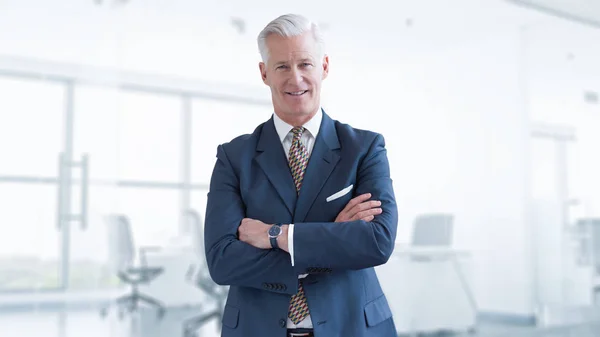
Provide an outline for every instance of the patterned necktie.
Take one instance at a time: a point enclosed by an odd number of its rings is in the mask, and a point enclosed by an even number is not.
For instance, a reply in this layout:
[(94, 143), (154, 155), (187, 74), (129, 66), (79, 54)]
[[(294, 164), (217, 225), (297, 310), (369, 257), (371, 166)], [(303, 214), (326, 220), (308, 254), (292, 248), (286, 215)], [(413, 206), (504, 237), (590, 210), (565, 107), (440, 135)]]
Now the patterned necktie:
[[(306, 129), (302, 127), (296, 127), (292, 129), (293, 137), (292, 143), (289, 152), (289, 164), (296, 188), (298, 194), (302, 184), (303, 177), (307, 166), (309, 156), (306, 147), (301, 141), (302, 134)], [(297, 324), (303, 320), (309, 315), (309, 311), (302, 283), (302, 280), (299, 280), (299, 288), (297, 293), (292, 296), (288, 313), (288, 316), (293, 323)]]

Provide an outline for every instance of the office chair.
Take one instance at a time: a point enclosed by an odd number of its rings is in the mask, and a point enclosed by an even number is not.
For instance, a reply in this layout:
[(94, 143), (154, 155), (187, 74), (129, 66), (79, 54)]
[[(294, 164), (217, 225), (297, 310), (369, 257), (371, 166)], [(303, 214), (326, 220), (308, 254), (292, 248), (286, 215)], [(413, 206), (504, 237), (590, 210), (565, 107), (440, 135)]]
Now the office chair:
[(600, 218), (582, 218), (577, 221), (577, 227), (580, 232), (585, 234), (583, 237), (581, 244), (581, 251), (588, 263), (591, 264), (595, 274), (600, 276)]
[(452, 214), (436, 213), (424, 214), (417, 216), (414, 222), (412, 241), (412, 246), (427, 246), (448, 247), (452, 246), (454, 216)]
[[(120, 281), (131, 286), (131, 292), (116, 299), (119, 318), (123, 317), (125, 312), (133, 312), (139, 309), (140, 303), (144, 303), (157, 309), (157, 314), (160, 319), (165, 314), (165, 306), (157, 300), (139, 292), (138, 287), (141, 285), (150, 283), (163, 272), (163, 268), (159, 267), (149, 267), (146, 262), (146, 251), (155, 249), (151, 247), (140, 247), (139, 252), (139, 258), (140, 262), (139, 266), (134, 266), (135, 255), (135, 250), (130, 223), (126, 216), (122, 215), (112, 215), (105, 218), (108, 225), (109, 251), (109, 259), (112, 270), (116, 273)], [(108, 307), (101, 310), (101, 315), (106, 316)]]
[(596, 274), (600, 276), (600, 219), (592, 219), (594, 220), (594, 224), (592, 227), (591, 233), (593, 252), (593, 260), (596, 267)]
[(216, 284), (211, 278), (205, 262), (204, 240), (203, 231), (203, 224), (200, 216), (195, 210), (188, 210), (185, 214), (188, 221), (190, 221), (190, 230), (192, 237), (193, 248), (198, 258), (199, 262), (191, 266), (186, 276), (189, 281), (193, 283), (208, 296), (210, 300), (215, 303), (215, 308), (212, 310), (187, 320), (183, 324), (183, 337), (197, 337), (196, 331), (210, 320), (215, 319), (219, 322), (221, 321), (228, 292), (229, 288)]

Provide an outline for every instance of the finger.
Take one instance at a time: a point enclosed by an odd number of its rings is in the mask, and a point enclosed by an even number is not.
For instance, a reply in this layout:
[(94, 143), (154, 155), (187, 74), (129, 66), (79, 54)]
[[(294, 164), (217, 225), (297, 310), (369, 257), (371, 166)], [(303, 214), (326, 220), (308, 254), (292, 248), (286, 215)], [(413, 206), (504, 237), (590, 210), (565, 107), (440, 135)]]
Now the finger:
[(369, 222), (373, 220), (374, 218), (374, 216), (372, 215), (368, 216), (367, 217), (362, 219), (363, 220), (366, 222)]
[(374, 209), (370, 209), (357, 213), (352, 219), (352, 220), (356, 220), (364, 218), (371, 215), (377, 215), (381, 213), (383, 209), (379, 208), (372, 208)]
[(360, 195), (350, 200), (342, 212), (347, 212), (351, 209), (356, 205), (361, 203), (367, 200), (371, 197), (371, 194), (370, 193), (367, 193)]
[(356, 213), (369, 209), (375, 208), (381, 206), (381, 202), (377, 200), (373, 200), (371, 201), (367, 201), (354, 206), (353, 211)]
[(358, 213), (366, 210), (376, 208), (381, 206), (381, 202), (379, 201), (368, 201), (357, 205), (352, 208), (347, 214), (349, 218), (351, 218), (355, 217)]

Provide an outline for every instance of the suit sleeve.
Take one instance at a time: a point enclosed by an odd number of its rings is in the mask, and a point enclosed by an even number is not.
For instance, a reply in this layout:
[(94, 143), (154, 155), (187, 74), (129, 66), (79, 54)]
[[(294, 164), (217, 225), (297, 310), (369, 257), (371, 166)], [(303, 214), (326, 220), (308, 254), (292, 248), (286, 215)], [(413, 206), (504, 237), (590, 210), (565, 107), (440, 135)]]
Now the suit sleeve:
[(238, 227), (245, 216), (245, 206), (241, 198), (239, 188), (239, 180), (233, 169), (223, 146), (219, 145), (217, 152), (217, 159), (212, 176), (209, 190), (204, 233), (207, 264), (211, 277), (217, 284), (252, 287), (275, 292), (293, 294), (297, 292), (297, 277), (291, 265), (289, 254), (283, 251), (267, 249), (259, 249), (239, 240), (237, 236)]
[(384, 139), (382, 135), (377, 135), (357, 171), (356, 194), (371, 193), (372, 199), (381, 201), (382, 213), (376, 216), (373, 221), (369, 222), (361, 220), (339, 223), (296, 223), (294, 230), (294, 267), (297, 273), (302, 273), (312, 269), (353, 270), (368, 268), (386, 263), (393, 252), (397, 230), (398, 214)]

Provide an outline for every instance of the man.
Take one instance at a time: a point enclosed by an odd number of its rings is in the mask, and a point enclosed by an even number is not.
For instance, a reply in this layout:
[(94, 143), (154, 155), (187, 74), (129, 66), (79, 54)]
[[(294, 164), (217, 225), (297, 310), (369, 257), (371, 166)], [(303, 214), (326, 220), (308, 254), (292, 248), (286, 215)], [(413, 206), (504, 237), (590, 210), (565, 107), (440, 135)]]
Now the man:
[(303, 336), (331, 337), (340, 336), (396, 336), (392, 314), (373, 267), (386, 263), (393, 251), (397, 228), (397, 210), (383, 136), (375, 133), (356, 129), (331, 119), (321, 108), (320, 99), (321, 84), (329, 72), (329, 61), (317, 26), (299, 15), (284, 15), (270, 22), (259, 35), (258, 42), (263, 62), (259, 64), (263, 81), (271, 90), (274, 113), (271, 119), (257, 127), (252, 134), (244, 135), (218, 147), (216, 163), (210, 184), (205, 227), (205, 242), (207, 262), (211, 276), (216, 283), (230, 286), (222, 321), (222, 336), (266, 337)]

